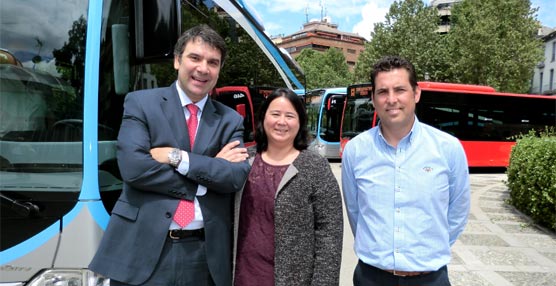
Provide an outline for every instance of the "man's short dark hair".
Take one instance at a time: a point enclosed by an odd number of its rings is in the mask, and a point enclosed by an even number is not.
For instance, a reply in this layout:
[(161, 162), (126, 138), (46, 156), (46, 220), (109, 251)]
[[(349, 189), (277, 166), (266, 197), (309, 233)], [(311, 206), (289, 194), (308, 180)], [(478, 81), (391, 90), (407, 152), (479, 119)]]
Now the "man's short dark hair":
[(186, 31), (179, 37), (177, 42), (174, 48), (174, 56), (179, 58), (185, 49), (185, 46), (191, 41), (195, 39), (200, 38), (202, 41), (219, 50), (221, 54), (221, 66), (223, 65), (226, 58), (227, 52), (226, 44), (223, 38), (214, 30), (209, 26), (205, 24), (201, 24), (191, 28)]
[(396, 69), (404, 69), (408, 71), (409, 77), (409, 81), (414, 91), (418, 84), (415, 69), (412, 63), (405, 59), (401, 57), (397, 56), (387, 56), (384, 57), (374, 64), (371, 74), (371, 83), (374, 87), (375, 83), (376, 77), (380, 72), (387, 72)]

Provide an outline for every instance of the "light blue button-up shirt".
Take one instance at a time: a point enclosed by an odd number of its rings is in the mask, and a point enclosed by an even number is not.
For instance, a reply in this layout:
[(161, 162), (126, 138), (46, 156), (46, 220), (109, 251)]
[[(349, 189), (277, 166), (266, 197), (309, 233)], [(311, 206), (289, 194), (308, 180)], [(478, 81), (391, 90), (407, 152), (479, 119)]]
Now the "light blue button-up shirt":
[(359, 259), (365, 263), (386, 270), (413, 271), (435, 271), (450, 262), (451, 256), (450, 248), (465, 228), (470, 207), (470, 194), (468, 166), (464, 151), (458, 139), (446, 133), (420, 122), (415, 117), (415, 123), (409, 134), (400, 141), (397, 147), (390, 146), (382, 135), (379, 127), (375, 127), (357, 136), (348, 142), (344, 149), (342, 160), (342, 188), (350, 225), (355, 238), (354, 250)]

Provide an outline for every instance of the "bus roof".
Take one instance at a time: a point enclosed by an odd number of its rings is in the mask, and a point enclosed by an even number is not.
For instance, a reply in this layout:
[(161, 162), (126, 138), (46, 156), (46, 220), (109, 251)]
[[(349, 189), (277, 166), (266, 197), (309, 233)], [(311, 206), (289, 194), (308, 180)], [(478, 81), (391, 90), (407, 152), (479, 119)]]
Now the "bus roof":
[(317, 88), (309, 91), (308, 93), (317, 92), (322, 92), (322, 94), (337, 93), (347, 94), (347, 87), (335, 87), (333, 88)]
[(495, 92), (496, 90), (489, 86), (475, 85), (465, 84), (453, 83), (435, 82), (421, 81), (417, 83), (421, 89), (429, 89), (449, 91), (458, 91), (481, 92)]
[(498, 92), (493, 88), (489, 86), (474, 85), (466, 84), (449, 83), (433, 82), (418, 82), (419, 87), (423, 90), (428, 91), (460, 92), (464, 92), (471, 93), (498, 96), (523, 97), (536, 98), (552, 98), (556, 99), (556, 97), (552, 96), (536, 94), (522, 94), (506, 92)]
[[(455, 83), (433, 82), (425, 81), (419, 81), (418, 85), (422, 90), (427, 91), (440, 91), (453, 93), (462, 92), (466, 93), (485, 94), (496, 96), (524, 97), (539, 98), (548, 98), (552, 96), (547, 95), (533, 94), (523, 94), (504, 92), (500, 92), (496, 91), (493, 87), (481, 85), (478, 85)], [(348, 86), (349, 89), (364, 87), (371, 85), (370, 81), (366, 83), (361, 83), (355, 84)], [(556, 95), (551, 97), (556, 99)]]

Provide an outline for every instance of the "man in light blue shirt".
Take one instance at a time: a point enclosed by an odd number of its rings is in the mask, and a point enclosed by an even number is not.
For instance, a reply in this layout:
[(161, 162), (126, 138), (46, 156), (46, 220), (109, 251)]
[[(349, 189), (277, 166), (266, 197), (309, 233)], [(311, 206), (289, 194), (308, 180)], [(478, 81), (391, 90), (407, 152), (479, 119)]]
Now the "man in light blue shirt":
[(347, 143), (342, 156), (342, 188), (350, 225), (355, 238), (354, 248), (359, 261), (354, 273), (354, 285), (376, 286), (401, 285), (450, 285), (446, 266), (451, 260), (451, 247), (466, 225), (470, 204), (469, 172), (465, 153), (458, 139), (446, 133), (419, 122), (415, 114), (415, 108), (422, 92), (417, 84), (415, 69), (411, 63), (399, 57), (385, 57), (375, 64), (371, 76), (373, 86), (372, 101), (380, 119), (379, 125), (357, 136)]

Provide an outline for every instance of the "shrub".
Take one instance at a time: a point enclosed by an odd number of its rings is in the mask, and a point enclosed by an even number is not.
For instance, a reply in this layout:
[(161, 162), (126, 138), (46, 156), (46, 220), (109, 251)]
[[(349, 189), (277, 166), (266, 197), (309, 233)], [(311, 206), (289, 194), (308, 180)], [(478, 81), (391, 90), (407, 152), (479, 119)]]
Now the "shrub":
[(511, 152), (509, 165), (506, 172), (508, 177), (507, 184), (510, 190), (510, 203), (537, 223), (552, 230), (556, 231), (556, 130), (553, 126), (542, 132), (531, 131), (527, 134), (519, 137)]

